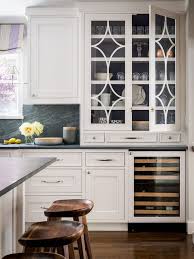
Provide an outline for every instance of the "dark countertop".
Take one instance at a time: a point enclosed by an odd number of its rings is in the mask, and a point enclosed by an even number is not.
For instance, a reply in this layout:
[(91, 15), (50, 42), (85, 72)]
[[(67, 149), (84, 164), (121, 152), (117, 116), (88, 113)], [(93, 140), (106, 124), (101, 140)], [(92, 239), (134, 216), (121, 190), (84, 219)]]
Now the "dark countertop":
[(19, 144), (21, 145), (14, 144), (6, 145), (0, 144), (0, 149), (128, 149), (131, 151), (144, 151), (148, 150), (152, 151), (185, 151), (189, 148), (185, 145), (170, 145), (166, 146), (162, 145), (152, 145), (152, 144), (145, 146), (139, 146), (141, 145), (134, 146), (136, 145), (130, 146), (131, 145), (125, 146), (80, 146), (79, 144), (71, 145), (65, 145), (65, 144), (53, 146), (43, 146), (32, 144)]
[(0, 196), (1, 196), (13, 189), (31, 177), (51, 164), (56, 161), (56, 158), (14, 158), (0, 157)]

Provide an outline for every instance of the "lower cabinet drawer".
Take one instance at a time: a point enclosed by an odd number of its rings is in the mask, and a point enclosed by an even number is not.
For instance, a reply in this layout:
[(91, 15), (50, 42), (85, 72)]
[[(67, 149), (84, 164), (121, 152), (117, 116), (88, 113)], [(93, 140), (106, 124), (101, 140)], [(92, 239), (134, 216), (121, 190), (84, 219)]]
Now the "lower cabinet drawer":
[(82, 191), (82, 171), (81, 169), (77, 169), (55, 168), (47, 168), (35, 176), (26, 181), (26, 193), (35, 194), (40, 193), (38, 194), (45, 193), (66, 193), (73, 192), (78, 193)]
[(29, 152), (31, 151), (25, 152), (23, 153), (23, 157), (56, 157), (57, 159), (57, 161), (52, 164), (51, 163), (51, 167), (60, 166), (72, 166), (76, 167), (77, 166), (81, 166), (82, 164), (82, 153), (76, 152), (55, 152), (55, 150), (51, 151), (53, 152)]
[(104, 133), (85, 133), (84, 136), (84, 143), (104, 143), (105, 139), (104, 137)]
[(177, 143), (181, 141), (181, 134), (179, 133), (164, 133), (160, 134), (160, 142), (163, 143)]
[(124, 166), (125, 164), (125, 153), (119, 152), (98, 152), (91, 152), (86, 153), (86, 166), (101, 166), (99, 167)]
[(53, 202), (57, 200), (70, 199), (78, 199), (82, 197), (80, 196), (55, 196), (49, 195), (51, 196), (25, 196), (25, 222), (34, 222), (45, 221), (46, 219), (45, 215), (44, 217), (44, 212)]
[(157, 134), (155, 133), (126, 133), (123, 132), (119, 133), (107, 133), (106, 136), (106, 142), (109, 143), (142, 143), (157, 142)]
[(11, 153), (6, 151), (1, 151), (0, 153), (0, 157), (10, 157), (11, 155)]

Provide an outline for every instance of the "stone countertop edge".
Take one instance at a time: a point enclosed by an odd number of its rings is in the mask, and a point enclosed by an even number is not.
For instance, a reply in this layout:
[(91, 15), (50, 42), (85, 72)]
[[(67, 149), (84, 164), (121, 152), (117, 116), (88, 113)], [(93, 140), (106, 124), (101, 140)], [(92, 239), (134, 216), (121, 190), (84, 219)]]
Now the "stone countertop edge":
[(82, 146), (78, 144), (66, 145), (65, 144), (52, 146), (43, 146), (32, 144), (31, 145), (27, 144), (12, 144), (8, 145), (0, 144), (0, 149), (8, 149), (6, 150), (13, 149), (127, 149), (130, 151), (144, 151), (148, 150), (159, 151), (185, 151), (189, 148), (188, 147), (187, 145), (179, 145), (181, 144), (174, 145), (170, 145), (166, 146), (162, 145), (155, 145), (155, 146), (150, 144), (149, 146), (139, 146), (141, 145), (135, 146), (136, 145), (130, 146), (115, 146)]
[[(6, 187), (4, 189), (0, 190), (0, 197), (4, 195), (21, 184), (25, 181), (41, 171), (53, 163), (58, 159), (54, 157), (52, 157), (54, 158), (50, 157), (46, 159), (48, 159), (48, 162), (46, 162), (38, 168), (34, 170), (26, 175), (20, 178)], [(3, 157), (4, 159), (7, 157)], [(9, 159), (11, 159), (10, 157)]]

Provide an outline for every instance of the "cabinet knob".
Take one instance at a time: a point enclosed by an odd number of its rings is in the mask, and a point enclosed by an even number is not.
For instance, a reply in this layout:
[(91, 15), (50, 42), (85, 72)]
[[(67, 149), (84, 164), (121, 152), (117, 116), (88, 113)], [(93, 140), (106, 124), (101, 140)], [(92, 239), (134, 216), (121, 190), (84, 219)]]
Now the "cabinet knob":
[(37, 97), (37, 94), (33, 93), (32, 96), (33, 97)]
[(95, 140), (96, 138), (94, 135), (92, 139)]
[(89, 171), (86, 173), (89, 175), (92, 173)]
[(171, 140), (172, 140), (172, 136), (169, 136), (168, 139)]
[(152, 113), (154, 110), (153, 106), (151, 109)]

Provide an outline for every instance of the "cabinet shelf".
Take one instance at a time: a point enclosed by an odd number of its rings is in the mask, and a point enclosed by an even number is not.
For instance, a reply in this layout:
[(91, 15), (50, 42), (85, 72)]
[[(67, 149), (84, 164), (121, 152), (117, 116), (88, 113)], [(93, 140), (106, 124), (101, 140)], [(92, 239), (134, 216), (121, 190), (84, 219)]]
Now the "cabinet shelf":
[(157, 39), (161, 38), (161, 36), (163, 40), (164, 39), (169, 39), (169, 36), (170, 36), (171, 39), (175, 39), (176, 36), (173, 34), (168, 36), (168, 35), (163, 35), (163, 37), (162, 34), (156, 34), (155, 37)]
[(163, 57), (159, 58), (161, 57), (157, 57), (155, 58), (156, 62), (164, 62), (166, 60), (169, 62), (175, 62), (176, 60), (177, 59), (173, 57), (165, 58)]
[[(111, 58), (111, 59), (107, 57), (106, 60), (109, 62), (125, 62), (125, 58), (119, 57), (115, 57)], [(97, 62), (105, 62), (105, 58), (101, 57), (94, 57), (90, 59), (92, 60), (90, 61)]]
[(180, 196), (179, 193), (168, 193), (164, 192), (166, 193), (156, 192), (135, 192), (135, 197), (161, 197), (172, 198), (170, 197), (176, 198)]
[(136, 210), (134, 211), (136, 215), (137, 214), (145, 214), (143, 215), (147, 214), (152, 215), (152, 214), (156, 215), (154, 214), (161, 215), (165, 215), (163, 214), (167, 215), (165, 214), (172, 215), (179, 215), (179, 210), (148, 210), (144, 209), (146, 210)]
[[(118, 85), (125, 84), (125, 81), (123, 80), (110, 80), (109, 82), (113, 85)], [(107, 81), (105, 80), (93, 80), (92, 79), (91, 84), (95, 85), (96, 84), (101, 84), (105, 85)]]
[(133, 105), (132, 110), (139, 110), (137, 111), (141, 110), (139, 111), (144, 110), (149, 110), (149, 106), (140, 105), (138, 106), (134, 106)]
[(133, 57), (132, 60), (132, 62), (149, 62), (149, 57)]
[[(155, 84), (165, 84), (166, 82), (162, 80), (157, 80), (156, 79)], [(171, 80), (167, 80), (168, 84), (176, 85), (174, 84), (176, 84), (176, 82)]]
[(112, 34), (112, 37), (110, 35), (106, 35), (104, 38), (104, 35), (100, 34), (94, 34), (90, 37), (93, 39), (102, 39), (103, 38), (108, 39), (112, 39), (113, 36), (113, 38), (118, 39), (124, 39), (125, 38), (125, 34)]
[(179, 172), (179, 167), (158, 167), (160, 166), (156, 167), (147, 167), (141, 166), (143, 167), (136, 167), (134, 168), (136, 172), (143, 172), (148, 171), (155, 172), (153, 171), (159, 172), (157, 171), (162, 172), (170, 172), (168, 171), (173, 172)]
[(134, 204), (136, 206), (179, 206), (179, 202), (175, 202), (161, 201), (135, 201)]
[(175, 180), (179, 180), (179, 176), (169, 175), (136, 175), (135, 178), (135, 180), (170, 180), (168, 181)]
[(132, 39), (149, 39), (150, 35), (149, 37), (149, 34), (133, 34), (132, 37)]
[(136, 80), (132, 80), (132, 84), (136, 84), (145, 85), (149, 85), (150, 81)]
[(171, 158), (173, 159), (135, 159), (134, 162), (139, 164), (141, 163), (145, 164), (152, 163), (179, 163), (179, 159), (175, 159)]
[[(97, 110), (102, 111), (100, 110), (104, 111), (104, 108), (102, 106), (98, 106), (94, 107), (96, 106), (91, 106), (91, 110)], [(123, 106), (115, 106), (117, 107), (113, 107), (112, 110), (119, 110), (117, 111), (125, 110), (125, 107)], [(111, 110), (111, 106), (106, 106), (105, 109), (107, 110)]]

